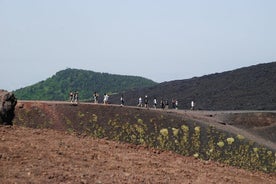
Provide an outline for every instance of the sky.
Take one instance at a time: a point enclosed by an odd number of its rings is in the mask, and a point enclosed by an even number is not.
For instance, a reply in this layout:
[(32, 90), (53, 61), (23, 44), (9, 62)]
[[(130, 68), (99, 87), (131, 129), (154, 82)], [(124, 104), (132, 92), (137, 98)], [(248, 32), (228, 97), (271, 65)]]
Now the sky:
[(0, 88), (11, 91), (34, 84), (53, 76), (56, 72), (69, 68), (82, 69), (113, 74), (141, 76), (157, 82), (162, 82), (195, 77), (232, 70), (261, 63), (267, 63), (276, 61), (276, 26), (275, 22), (276, 12), (276, 0), (270, 0), (138, 0), (47, 0), (43, 1), (33, 0), (0, 0)]

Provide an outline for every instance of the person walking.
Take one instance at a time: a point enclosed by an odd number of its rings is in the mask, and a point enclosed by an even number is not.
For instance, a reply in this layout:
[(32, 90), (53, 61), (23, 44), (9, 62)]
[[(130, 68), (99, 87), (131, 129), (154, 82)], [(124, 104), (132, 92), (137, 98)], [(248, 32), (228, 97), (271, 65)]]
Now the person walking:
[(108, 94), (104, 94), (104, 98), (103, 102), (104, 104), (108, 104), (108, 98), (109, 98)]
[(99, 96), (97, 92), (94, 92), (93, 96), (94, 102), (96, 105), (98, 102), (98, 96)]
[(156, 110), (157, 107), (157, 100), (155, 96), (153, 102), (154, 105), (153, 105)]
[(74, 104), (77, 105), (79, 100), (78, 91), (75, 91), (73, 97), (74, 95), (73, 100), (74, 98)]
[(74, 98), (74, 94), (73, 91), (70, 91), (69, 97), (70, 99), (70, 103), (73, 103)]
[(150, 107), (148, 105), (148, 96), (146, 94), (144, 100), (145, 108), (146, 108)]
[(164, 111), (165, 108), (165, 104), (163, 98), (162, 98), (160, 102), (161, 107)]
[(124, 99), (122, 94), (120, 100), (121, 102), (121, 106), (124, 106)]
[(138, 105), (136, 106), (141, 107), (142, 107), (142, 97), (139, 97), (138, 101)]
[(169, 109), (169, 101), (167, 99), (165, 102), (165, 109)]
[(194, 110), (195, 109), (195, 105), (194, 101), (191, 101), (191, 110)]
[(176, 100), (174, 99), (172, 99), (172, 108), (175, 109), (176, 105)]

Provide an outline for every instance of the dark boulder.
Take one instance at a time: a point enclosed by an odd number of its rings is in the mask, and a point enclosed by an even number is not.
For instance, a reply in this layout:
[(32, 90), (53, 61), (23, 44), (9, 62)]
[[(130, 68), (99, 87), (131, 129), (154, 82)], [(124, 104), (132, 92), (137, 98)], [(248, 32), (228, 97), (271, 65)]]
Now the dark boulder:
[(14, 111), (17, 103), (17, 99), (15, 97), (13, 93), (4, 90), (0, 90), (0, 125), (11, 125), (13, 124), (12, 121), (15, 115)]

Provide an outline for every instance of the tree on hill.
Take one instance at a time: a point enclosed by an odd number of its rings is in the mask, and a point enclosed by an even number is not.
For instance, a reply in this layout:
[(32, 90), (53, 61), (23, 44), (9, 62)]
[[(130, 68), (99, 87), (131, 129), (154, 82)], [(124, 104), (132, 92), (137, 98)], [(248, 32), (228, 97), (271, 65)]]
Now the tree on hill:
[(86, 70), (72, 69), (67, 69), (58, 72), (54, 75), (44, 81), (39, 82), (33, 85), (23, 88), (19, 89), (14, 92), (17, 98), (23, 100), (67, 100), (69, 95), (70, 91), (79, 91), (79, 98), (82, 100), (91, 100), (92, 94), (97, 91), (102, 96), (105, 92), (110, 94), (122, 92), (131, 89), (152, 86), (158, 84), (153, 81), (142, 77), (135, 76), (119, 75), (104, 73), (95, 72)]

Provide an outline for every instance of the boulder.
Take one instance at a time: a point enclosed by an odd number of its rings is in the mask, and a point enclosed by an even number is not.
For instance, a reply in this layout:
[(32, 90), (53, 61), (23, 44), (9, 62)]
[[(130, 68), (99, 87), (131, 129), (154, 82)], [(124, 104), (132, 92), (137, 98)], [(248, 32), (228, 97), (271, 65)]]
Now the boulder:
[(0, 125), (13, 125), (12, 121), (15, 115), (14, 111), (17, 103), (17, 99), (15, 97), (13, 93), (4, 90), (0, 90)]

